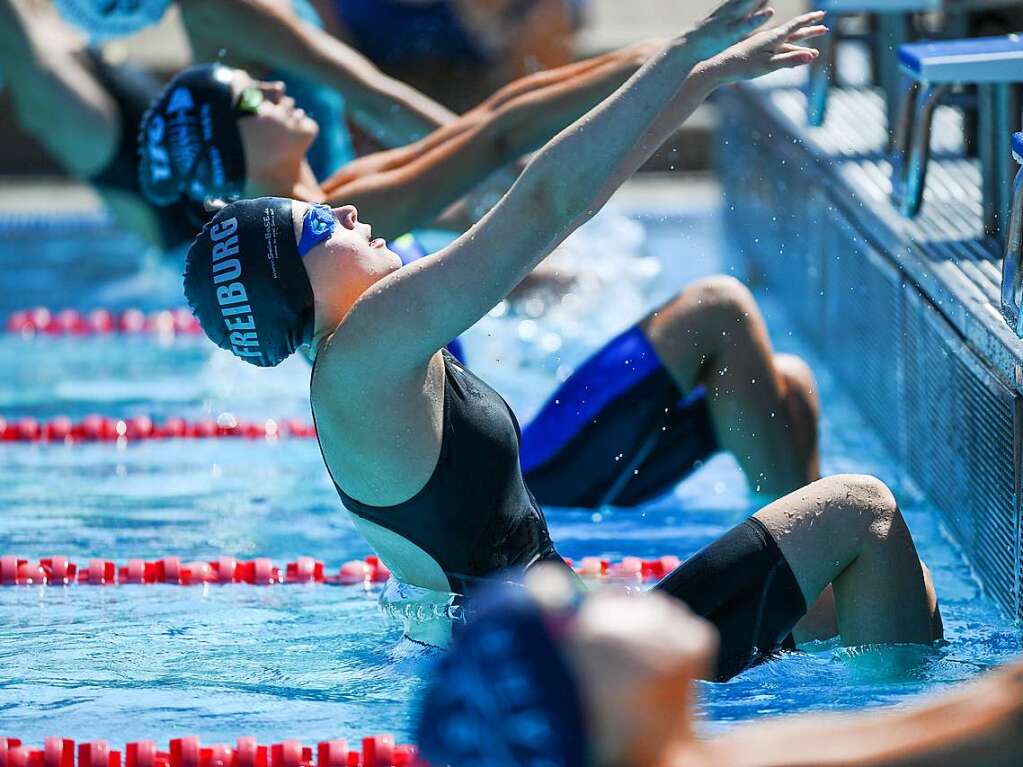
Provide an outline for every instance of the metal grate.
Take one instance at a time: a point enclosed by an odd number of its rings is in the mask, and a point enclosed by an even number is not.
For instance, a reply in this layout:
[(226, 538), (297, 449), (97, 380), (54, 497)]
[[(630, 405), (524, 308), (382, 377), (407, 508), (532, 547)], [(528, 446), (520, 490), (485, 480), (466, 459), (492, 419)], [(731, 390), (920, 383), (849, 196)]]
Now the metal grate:
[(1016, 507), (1014, 425), (1017, 400), (1012, 391), (999, 381), (964, 344), (947, 322), (914, 288), (905, 288), (906, 301), (906, 430), (910, 438), (906, 444), (906, 461), (909, 472), (946, 517), (989, 591), (1004, 605), (1020, 615), (1015, 573), (1018, 569), (1018, 511)]
[(825, 278), (823, 324), (826, 329), (827, 347), (831, 352), (830, 365), (850, 390), (855, 392), (864, 415), (896, 456), (901, 456), (903, 448), (903, 340), (902, 325), (903, 305), (900, 273), (868, 244), (837, 210), (831, 210), (825, 227), (828, 245), (820, 255)]

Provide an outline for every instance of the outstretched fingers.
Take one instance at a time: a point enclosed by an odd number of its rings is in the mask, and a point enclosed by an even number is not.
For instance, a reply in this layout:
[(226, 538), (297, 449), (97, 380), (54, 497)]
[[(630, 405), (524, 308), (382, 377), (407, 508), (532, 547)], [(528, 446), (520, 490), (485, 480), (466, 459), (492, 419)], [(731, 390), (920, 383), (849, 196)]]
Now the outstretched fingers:
[(794, 33), (799, 29), (813, 25), (819, 24), (827, 15), (827, 11), (813, 11), (796, 17), (778, 28), (788, 36)]
[(813, 62), (819, 54), (817, 50), (795, 46), (791, 46), (791, 50), (785, 50), (772, 56), (769, 63), (772, 71), (777, 70), (802, 66)]
[(828, 33), (829, 29), (826, 25), (820, 24), (800, 28), (790, 34), (786, 38), (788, 42), (794, 42), (812, 39), (820, 37)]

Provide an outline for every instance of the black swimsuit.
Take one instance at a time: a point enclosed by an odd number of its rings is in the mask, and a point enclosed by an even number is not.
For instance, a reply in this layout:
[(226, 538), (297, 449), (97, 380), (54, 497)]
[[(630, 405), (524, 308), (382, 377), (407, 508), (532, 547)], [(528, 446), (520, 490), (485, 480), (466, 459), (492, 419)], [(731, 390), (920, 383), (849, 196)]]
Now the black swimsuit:
[[(346, 507), (358, 516), (395, 533), (422, 549), (441, 566), (453, 592), (463, 594), (480, 580), (507, 570), (522, 571), (543, 560), (565, 564), (552, 545), (543, 513), (523, 479), (519, 457), (521, 437), (517, 420), (501, 396), (444, 351), (445, 380), (442, 446), (438, 460), (428, 483), (411, 499), (391, 507), (367, 506), (336, 488)], [(654, 588), (683, 601), (717, 627), (722, 637), (715, 678), (724, 681), (781, 650), (795, 647), (789, 632), (808, 609), (794, 575), (769, 531), (753, 517), (692, 556)]]
[(411, 499), (391, 507), (375, 507), (357, 501), (336, 487), (343, 502), (352, 513), (401, 536), (429, 554), (447, 575), (452, 591), (463, 594), (475, 582), (504, 570), (523, 570), (541, 561), (562, 561), (553, 546), (542, 511), (523, 481), (519, 460), (520, 433), (518, 421), (504, 399), (444, 350), (445, 379), (442, 445), (438, 461), (427, 484)]

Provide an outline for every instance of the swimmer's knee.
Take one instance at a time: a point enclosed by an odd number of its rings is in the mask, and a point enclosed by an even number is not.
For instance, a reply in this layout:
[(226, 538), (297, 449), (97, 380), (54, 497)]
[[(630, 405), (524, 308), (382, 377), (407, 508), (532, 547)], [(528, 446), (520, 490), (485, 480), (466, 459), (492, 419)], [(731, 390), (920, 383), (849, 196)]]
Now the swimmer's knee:
[(896, 499), (887, 485), (875, 476), (864, 474), (844, 474), (830, 477), (825, 480), (833, 485), (833, 498), (844, 511), (863, 519), (869, 536), (878, 539), (886, 539), (894, 522), (901, 517)]
[(683, 295), (687, 298), (695, 300), (709, 311), (720, 313), (735, 319), (747, 318), (758, 311), (755, 298), (746, 285), (736, 278), (725, 275), (716, 275), (696, 281)]
[[(696, 328), (727, 332), (742, 326), (748, 318), (758, 316), (758, 309), (753, 295), (743, 283), (731, 276), (717, 275), (698, 280), (656, 311), (657, 324), (662, 331), (686, 332)], [(712, 337), (721, 338), (716, 331)]]
[(796, 355), (783, 353), (776, 353), (774, 357), (775, 366), (790, 390), (796, 390), (816, 399), (816, 380), (810, 366), (800, 357)]

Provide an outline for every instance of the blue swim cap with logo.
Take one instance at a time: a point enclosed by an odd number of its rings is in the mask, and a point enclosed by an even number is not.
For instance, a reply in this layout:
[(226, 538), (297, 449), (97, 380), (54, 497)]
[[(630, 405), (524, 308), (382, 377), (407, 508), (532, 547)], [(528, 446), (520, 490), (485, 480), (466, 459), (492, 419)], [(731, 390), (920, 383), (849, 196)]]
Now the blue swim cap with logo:
[(312, 288), (296, 241), (292, 200), (268, 197), (235, 202), (223, 207), (194, 240), (187, 254), (184, 278), (184, 295), (205, 332), (213, 342), (249, 363), (264, 367), (275, 366), (313, 339), (315, 314)]
[(185, 197), (201, 203), (211, 198), (230, 201), (241, 196), (246, 178), (244, 149), (237, 123), (239, 116), (232, 84), (236, 71), (217, 63), (190, 67), (175, 76), (156, 99), (141, 121), (138, 143), (140, 152), (139, 175), (140, 186), (147, 199), (157, 205), (170, 205)]
[(92, 41), (99, 41), (133, 34), (160, 21), (171, 4), (171, 0), (54, 0), (54, 5), (63, 19), (87, 33)]

